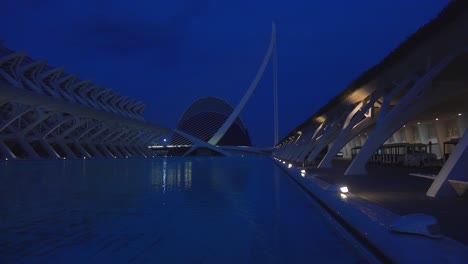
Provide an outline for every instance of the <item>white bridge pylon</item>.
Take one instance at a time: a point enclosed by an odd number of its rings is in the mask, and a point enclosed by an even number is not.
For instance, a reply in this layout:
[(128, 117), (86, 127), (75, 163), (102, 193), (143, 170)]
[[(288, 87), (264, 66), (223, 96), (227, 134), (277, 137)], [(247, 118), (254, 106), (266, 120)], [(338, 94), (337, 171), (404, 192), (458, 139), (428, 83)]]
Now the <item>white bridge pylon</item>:
[[(214, 134), (208, 141), (208, 144), (212, 146), (216, 146), (236, 120), (246, 105), (259, 83), (262, 78), (266, 68), (271, 60), (272, 56), (274, 56), (274, 90), (275, 124), (275, 141), (277, 141), (278, 126), (277, 119), (277, 76), (276, 48), (276, 26), (274, 22), (272, 22), (272, 31), (270, 43), (268, 49), (261, 65), (257, 72), (255, 77), (245, 94), (237, 106), (218, 130)], [(202, 147), (208, 147), (208, 145), (204, 144), (199, 140), (192, 138), (193, 145), (191, 149), (184, 154), (184, 156), (192, 152), (197, 148)], [(219, 152), (219, 149), (214, 147), (209, 147), (209, 149)], [(178, 134), (185, 137), (185, 136), (180, 133), (181, 131), (173, 130)]]

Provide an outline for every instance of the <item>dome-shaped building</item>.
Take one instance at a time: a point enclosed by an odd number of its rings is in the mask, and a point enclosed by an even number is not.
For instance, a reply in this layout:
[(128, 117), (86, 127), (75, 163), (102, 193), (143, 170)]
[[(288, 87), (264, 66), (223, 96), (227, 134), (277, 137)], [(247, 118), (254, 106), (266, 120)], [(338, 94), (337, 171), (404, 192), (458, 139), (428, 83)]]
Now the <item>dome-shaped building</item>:
[[(228, 118), (233, 111), (233, 107), (223, 100), (215, 97), (206, 97), (198, 100), (189, 106), (180, 119), (177, 126), (178, 129), (206, 142), (208, 142)], [(251, 141), (246, 128), (239, 117), (235, 121), (218, 143), (218, 145), (241, 146), (251, 146)], [(172, 144), (177, 144), (181, 145), (186, 144), (191, 144), (191, 142), (179, 135), (175, 135), (172, 139)]]

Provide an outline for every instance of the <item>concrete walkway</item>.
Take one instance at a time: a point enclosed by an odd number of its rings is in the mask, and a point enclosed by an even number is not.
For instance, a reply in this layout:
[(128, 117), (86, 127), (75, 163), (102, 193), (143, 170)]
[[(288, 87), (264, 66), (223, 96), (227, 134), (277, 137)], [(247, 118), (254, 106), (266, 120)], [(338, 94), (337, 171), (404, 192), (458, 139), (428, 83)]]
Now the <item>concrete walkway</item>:
[(348, 186), (350, 192), (366, 200), (370, 201), (395, 213), (401, 215), (416, 213), (420, 213), (432, 215), (438, 219), (440, 224), (442, 233), (449, 237), (468, 245), (468, 194), (461, 197), (439, 198), (434, 198), (424, 195), (433, 181), (423, 178), (408, 175), (411, 173), (428, 173), (429, 171), (421, 171), (421, 169), (374, 165), (368, 165), (368, 175), (363, 175), (345, 176), (344, 173), (348, 161), (334, 161), (334, 168), (330, 169), (321, 169), (311, 168), (307, 170), (309, 174), (317, 174), (318, 178), (331, 184), (342, 184)]

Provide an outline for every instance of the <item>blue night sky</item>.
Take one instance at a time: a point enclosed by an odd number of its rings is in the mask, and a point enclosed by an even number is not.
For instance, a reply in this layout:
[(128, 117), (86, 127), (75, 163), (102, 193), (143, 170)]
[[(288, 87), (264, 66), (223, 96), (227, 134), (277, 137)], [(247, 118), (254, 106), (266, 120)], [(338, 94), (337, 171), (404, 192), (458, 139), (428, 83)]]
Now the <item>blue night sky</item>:
[[(10, 49), (25, 51), (34, 59), (47, 59), (52, 66), (65, 66), (67, 73), (78, 73), (80, 77), (145, 102), (148, 106), (144, 114), (147, 121), (173, 127), (186, 108), (198, 98), (209, 96), (221, 97), (235, 107), (250, 84), (268, 48), (272, 20), (276, 21), (277, 27), (280, 139), (341, 91), (364, 71), (377, 63), (420, 27), (436, 16), (449, 1), (445, 0), (388, 0), (384, 1), (366, 0), (311, 1), (307, 0), (273, 1), (232, 1), (194, 0), (150, 1), (87, 0), (75, 1), (41, 0), (3, 0), (0, 18), (0, 37)], [(273, 144), (273, 101), (272, 70), (270, 66), (241, 116), (248, 128), (254, 145), (269, 146)]]

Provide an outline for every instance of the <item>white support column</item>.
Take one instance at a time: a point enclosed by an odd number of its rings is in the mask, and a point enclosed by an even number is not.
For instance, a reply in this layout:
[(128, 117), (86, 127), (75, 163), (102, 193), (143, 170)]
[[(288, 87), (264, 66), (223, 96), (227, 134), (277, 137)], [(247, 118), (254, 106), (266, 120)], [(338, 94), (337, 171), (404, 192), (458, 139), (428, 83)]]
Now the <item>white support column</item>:
[(88, 121), (87, 125), (87, 129), (84, 131), (76, 138), (78, 141), (82, 141), (82, 138), (84, 138), (84, 140), (88, 140), (89, 137), (86, 138), (85, 136), (92, 131), (92, 130), (101, 125), (102, 124), (98, 122), (92, 123)]
[(0, 125), (0, 132), (7, 128), (10, 125), (15, 121), (20, 118), (25, 114), (29, 112), (35, 108), (30, 106), (28, 107), (23, 107), (19, 109), (18, 110), (13, 116), (4, 122)]
[(459, 195), (461, 191), (464, 191), (463, 188), (468, 188), (468, 175), (466, 172), (468, 168), (468, 133), (466, 130), (463, 136), (456, 146), (455, 149), (448, 159), (430, 187), (426, 194), (426, 195), (431, 197), (444, 196), (453, 196), (455, 193), (453, 188), (449, 184), (449, 180), (453, 180), (460, 181), (465, 183), (456, 187), (460, 187), (460, 190), (455, 189)]
[(316, 158), (320, 152), (332, 142), (335, 140), (339, 133), (340, 129), (341, 128), (337, 125), (340, 123), (335, 123), (335, 125), (328, 128), (316, 142), (312, 150), (307, 159), (308, 162), (315, 161)]
[(138, 146), (137, 149), (138, 147), (139, 151), (143, 153), (145, 157), (150, 157), (152, 156), (149, 152), (148, 154), (147, 147), (143, 146)]
[(3, 156), (4, 156), (9, 159), (15, 159), (17, 158), (15, 154), (12, 152), (10, 148), (8, 148), (0, 139), (0, 151), (2, 152)]
[(42, 147), (48, 152), (49, 156), (49, 157), (58, 158), (61, 156), (54, 150), (50, 144), (43, 139), (40, 139), (39, 141)]
[(304, 158), (301, 159), (301, 156), (308, 147), (309, 142), (310, 144), (310, 140), (314, 135), (316, 133), (317, 127), (312, 125), (310, 125), (303, 129), (300, 139), (294, 148), (294, 154), (291, 158), (292, 161), (297, 162), (303, 162)]
[(120, 138), (127, 133), (128, 133), (128, 129), (124, 128), (122, 128), (120, 133), (112, 135), (112, 137), (109, 137), (107, 141), (107, 143), (108, 141), (110, 145), (111, 144), (115, 145), (115, 142)]
[(75, 124), (71, 127), (61, 133), (56, 137), (59, 138), (62, 140), (66, 137), (71, 133), (77, 129), (87, 123), (86, 122), (85, 120), (84, 122), (78, 118), (76, 118)]
[(428, 127), (424, 124), (418, 124), (417, 127), (418, 134), (420, 143), (425, 144), (427, 144), (429, 140), (429, 134)]
[(348, 115), (338, 136), (320, 163), (319, 162), (318, 168), (331, 168), (333, 159), (340, 150), (359, 132), (368, 127), (357, 126), (361, 123), (366, 121), (364, 119), (373, 119), (373, 115), (366, 115), (367, 111), (372, 110), (375, 103), (379, 98), (379, 95), (375, 95), (366, 103), (362, 102), (357, 105)]
[(424, 91), (431, 83), (434, 78), (452, 61), (455, 56), (451, 55), (445, 58), (435, 66), (413, 85), (413, 86), (395, 106), (384, 116), (379, 118), (379, 120), (375, 128), (358, 154), (353, 160), (346, 171), (344, 175), (362, 174), (366, 174), (365, 165), (374, 152), (396, 131), (416, 115), (431, 107), (431, 102), (428, 102), (423, 95), (425, 95)]
[(100, 151), (98, 151), (92, 142), (90, 142), (86, 143), (86, 144), (90, 150), (94, 153), (95, 157), (102, 158), (103, 158), (103, 157)]
[(444, 121), (440, 120), (437, 120), (433, 122), (437, 138), (441, 156), (438, 158), (443, 158), (441, 159), (445, 160), (444, 153), (444, 143), (447, 139), (446, 136), (446, 132), (445, 128)]
[(58, 144), (60, 148), (64, 151), (65, 151), (65, 152), (69, 158), (76, 158), (76, 156), (73, 152), (66, 144), (63, 140), (58, 140), (57, 142), (56, 140), (57, 146)]
[(468, 125), (468, 113), (460, 113), (462, 114), (461, 116), (457, 116), (457, 125), (459, 136), (460, 138), (464, 134), (466, 129), (467, 129)]
[(296, 134), (291, 140), (289, 144), (288, 145), (287, 151), (285, 153), (285, 159), (288, 160), (292, 160), (292, 159), (296, 152), (298, 148), (297, 143), (297, 141), (300, 135)]
[(107, 145), (108, 148), (114, 153), (117, 158), (122, 158), (124, 157), (120, 151), (112, 145)]
[(17, 138), (17, 141), (26, 152), (28, 158), (38, 159), (39, 157), (39, 156), (36, 152), (31, 146), (25, 139), (21, 137), (22, 138)]
[(403, 129), (405, 136), (406, 143), (414, 143), (414, 135), (413, 128), (410, 126), (406, 126), (404, 127), (403, 128)]
[(131, 146), (122, 146), (129, 155), (127, 156), (131, 157), (135, 157), (138, 155), (129, 147)]
[(65, 118), (60, 121), (52, 126), (42, 135), (41, 134), (41, 138), (46, 139), (47, 136), (57, 129), (63, 124), (76, 118), (77, 117), (71, 117)]
[(104, 144), (96, 144), (100, 146), (100, 148), (98, 149), (102, 150), (103, 153), (104, 151), (104, 155), (109, 158), (114, 158), (114, 156), (107, 148)]
[(73, 143), (74, 145), (80, 152), (83, 156), (84, 157), (91, 158), (90, 152), (89, 154), (81, 145), (78, 141), (76, 141)]
[(116, 146), (124, 156), (124, 157), (128, 156), (132, 156), (131, 155), (125, 147), (121, 145), (117, 145), (119, 146)]
[(126, 137), (121, 140), (120, 139), (120, 143), (127, 145), (133, 140), (139, 136), (143, 132), (136, 130), (138, 131), (129, 132), (126, 136)]
[(290, 144), (292, 144), (291, 141), (288, 141), (284, 143), (279, 152), (280, 154), (279, 156), (283, 159), (285, 159), (287, 155), (290, 148)]
[(129, 147), (136, 153), (136, 157), (141, 157), (145, 156), (137, 146), (133, 145)]
[(401, 135), (401, 131), (400, 129), (398, 130), (392, 135), (393, 139), (394, 142), (397, 143), (401, 143), (402, 141)]
[(24, 136), (34, 128), (41, 123), (51, 116), (57, 113), (52, 112), (46, 113), (41, 113), (40, 111), (40, 115), (36, 121), (32, 122), (26, 127), (20, 131), (19, 130), (19, 135)]
[(300, 153), (299, 157), (297, 158), (297, 162), (301, 162), (305, 161), (306, 156), (312, 151), (315, 146), (318, 137), (324, 134), (324, 130), (328, 125), (327, 121), (324, 121), (316, 128), (312, 136), (308, 141), (306, 138), (306, 141), (299, 153)]
[(92, 141), (107, 130), (109, 129), (107, 125), (103, 124), (102, 128), (93, 135), (92, 134), (89, 138), (85, 139), (88, 141)]

